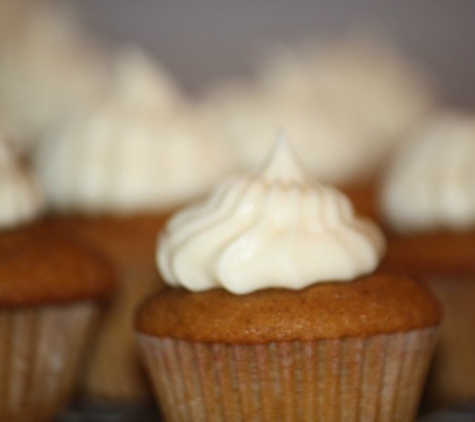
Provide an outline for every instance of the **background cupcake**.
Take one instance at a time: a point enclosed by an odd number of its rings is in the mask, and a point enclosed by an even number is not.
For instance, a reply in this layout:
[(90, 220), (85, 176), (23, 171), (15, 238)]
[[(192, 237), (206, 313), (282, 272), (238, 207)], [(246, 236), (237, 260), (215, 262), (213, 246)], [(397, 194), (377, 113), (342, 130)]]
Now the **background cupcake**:
[(373, 216), (377, 207), (375, 182), (388, 158), (409, 133), (429, 116), (436, 103), (436, 91), (428, 76), (406, 57), (390, 46), (380, 42), (358, 38), (350, 38), (332, 42), (312, 42), (281, 47), (260, 63), (255, 79), (230, 81), (215, 84), (204, 101), (214, 105), (223, 126), (223, 133), (242, 168), (254, 168), (270, 148), (273, 134), (283, 126), (295, 140), (295, 148), (309, 172), (319, 180), (337, 185), (350, 195), (358, 211)]
[(36, 185), (25, 167), (21, 167), (9, 146), (0, 139), (0, 356), (0, 420), (7, 422), (49, 421), (69, 400), (76, 384), (78, 366), (88, 343), (99, 308), (98, 303), (112, 292), (114, 285), (113, 271), (102, 257), (79, 244), (53, 233), (44, 223), (36, 222), (43, 208), (43, 199)]
[(128, 49), (117, 58), (111, 92), (95, 107), (67, 122), (40, 145), (34, 158), (35, 166), (52, 210), (57, 213), (54, 224), (96, 245), (113, 259), (121, 279), (121, 287), (110, 308), (87, 369), (84, 388), (87, 395), (108, 400), (143, 400), (149, 393), (136, 354), (133, 338), (131, 316), (138, 302), (158, 287), (153, 261), (156, 234), (174, 208), (200, 196), (230, 168), (229, 158), (217, 135), (213, 121), (206, 111), (186, 101), (171, 77), (145, 53), (134, 49)]
[(475, 336), (471, 324), (475, 317), (473, 302), (475, 298), (475, 251), (474, 247), (475, 207), (474, 183), (475, 135), (475, 120), (474, 115), (455, 111), (447, 111), (439, 114), (406, 145), (393, 162), (382, 188), (381, 197), (382, 211), (390, 231), (387, 265), (424, 278), (443, 303), (446, 313), (428, 387), (428, 396), (432, 406), (457, 403), (475, 398), (475, 391), (472, 380), (475, 376)]
[(367, 420), (409, 421), (414, 418), (419, 396), (434, 344), (440, 312), (437, 304), (427, 290), (410, 279), (374, 272), (385, 247), (381, 232), (371, 222), (356, 217), (347, 198), (330, 187), (310, 182), (285, 142), (280, 142), (261, 172), (247, 174), (224, 181), (207, 201), (178, 213), (167, 225), (160, 239), (157, 260), (164, 279), (171, 286), (155, 296), (139, 309), (136, 322), (139, 344), (167, 420), (197, 420), (221, 418), (228, 420), (318, 420), (332, 421)]

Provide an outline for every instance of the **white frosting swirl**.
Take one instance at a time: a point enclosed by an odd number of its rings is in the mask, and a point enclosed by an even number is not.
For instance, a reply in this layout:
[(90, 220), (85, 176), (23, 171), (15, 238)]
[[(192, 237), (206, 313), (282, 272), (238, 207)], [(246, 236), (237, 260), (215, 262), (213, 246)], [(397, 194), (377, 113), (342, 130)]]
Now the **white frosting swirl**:
[(391, 46), (379, 41), (354, 37), (323, 45), (310, 44), (287, 50), (282, 50), (268, 61), (267, 66), (262, 67), (261, 76), (262, 83), (271, 91), (286, 95), (297, 102), (310, 96), (324, 98), (328, 106), (354, 117), (364, 132), (366, 142), (370, 142), (377, 148), (388, 148), (394, 143), (399, 141), (401, 135), (423, 119), (432, 108), (435, 100), (435, 94), (430, 75)]
[(232, 178), (220, 184), (207, 201), (179, 212), (169, 223), (159, 240), (157, 255), (158, 266), (166, 282), (174, 286), (182, 286), (195, 292), (220, 287), (237, 294), (241, 294), (272, 287), (299, 289), (320, 281), (338, 281), (349, 280), (374, 270), (384, 249), (384, 240), (378, 228), (370, 222), (355, 217), (351, 204), (345, 196), (332, 188), (311, 182), (302, 171), (298, 162), (285, 141), (280, 141), (260, 173), (250, 173)]
[(76, 211), (92, 214), (123, 214), (167, 210), (204, 194), (221, 177), (229, 170), (228, 156), (223, 145), (217, 137), (213, 122), (203, 110), (190, 107), (167, 111), (154, 109), (142, 110), (115, 104), (106, 105), (90, 114), (70, 122), (39, 146), (35, 159), (35, 165), (48, 200), (54, 208), (64, 211)]
[(389, 170), (381, 191), (381, 204), (385, 217), (393, 228), (399, 231), (407, 232), (428, 231), (440, 228), (452, 230), (465, 230), (475, 226), (475, 116), (458, 113), (448, 113), (438, 116), (400, 151)]
[(21, 165), (14, 153), (12, 147), (4, 140), (0, 138), (0, 229), (12, 228), (34, 219), (40, 215), (44, 207), (44, 202), (38, 186), (32, 176), (25, 167)]

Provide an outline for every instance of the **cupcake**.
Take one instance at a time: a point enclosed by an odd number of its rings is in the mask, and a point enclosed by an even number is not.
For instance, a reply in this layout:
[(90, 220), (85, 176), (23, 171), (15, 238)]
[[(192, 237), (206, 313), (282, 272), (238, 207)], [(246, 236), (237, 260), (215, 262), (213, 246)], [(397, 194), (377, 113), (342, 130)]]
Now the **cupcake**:
[(372, 420), (413, 421), (441, 316), (439, 306), (427, 289), (408, 277), (386, 274), (376, 270), (384, 248), (384, 240), (378, 228), (371, 222), (355, 215), (347, 198), (332, 187), (310, 181), (285, 142), (280, 141), (261, 172), (244, 174), (223, 182), (207, 201), (179, 212), (170, 220), (159, 239), (157, 260), (163, 279), (169, 285), (139, 308), (136, 318), (137, 340), (155, 387), (156, 396), (167, 420), (210, 420), (367, 421)]
[(56, 233), (38, 219), (43, 207), (42, 198), (30, 174), (19, 165), (7, 144), (0, 140), (0, 354), (0, 421), (5, 422), (42, 422), (51, 421), (53, 417), (69, 400), (76, 385), (78, 367), (98, 315), (100, 301), (110, 294), (114, 284), (113, 271), (100, 255)]
[(281, 48), (267, 58), (260, 70), (260, 83), (270, 91), (279, 93), (295, 101), (310, 97), (322, 98), (329, 107), (355, 119), (364, 134), (364, 141), (373, 144), (375, 158), (382, 159), (405, 135), (422, 122), (431, 114), (437, 102), (436, 86), (429, 73), (418, 63), (391, 45), (373, 37), (366, 38), (353, 34), (353, 36), (325, 42), (308, 42), (293, 47)]
[(434, 406), (444, 404), (455, 404), (462, 401), (475, 399), (475, 331), (471, 323), (475, 320), (474, 302), (475, 298), (475, 194), (473, 187), (475, 162), (475, 115), (452, 111), (442, 113), (411, 140), (394, 160), (383, 183), (381, 194), (382, 213), (389, 231), (389, 250), (386, 261), (387, 266), (424, 278), (444, 305), (446, 313), (427, 388), (428, 404)]
[(154, 261), (155, 235), (175, 208), (202, 195), (228, 170), (228, 157), (223, 145), (217, 140), (213, 122), (205, 110), (188, 104), (171, 78), (144, 53), (136, 50), (129, 50), (118, 58), (114, 91), (99, 105), (87, 113), (67, 122), (55, 133), (41, 144), (34, 159), (36, 168), (54, 217), (54, 224), (64, 230), (75, 234), (104, 251), (115, 264), (121, 281), (119, 291), (111, 303), (85, 371), (84, 392), (89, 397), (111, 401), (140, 401), (152, 397), (135, 350), (131, 318), (133, 310), (140, 301), (157, 289)]

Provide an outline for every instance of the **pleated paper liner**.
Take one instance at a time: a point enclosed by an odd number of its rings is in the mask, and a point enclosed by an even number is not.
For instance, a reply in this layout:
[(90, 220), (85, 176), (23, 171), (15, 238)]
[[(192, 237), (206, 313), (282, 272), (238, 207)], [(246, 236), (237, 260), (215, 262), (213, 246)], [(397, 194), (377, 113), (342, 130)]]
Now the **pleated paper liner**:
[(51, 421), (53, 417), (66, 403), (70, 397), (74, 388), (79, 362), (96, 315), (96, 307), (91, 301), (62, 305), (51, 305), (5, 309), (0, 310), (0, 422), (36, 422)]
[(428, 408), (435, 409), (444, 406), (455, 405), (469, 401), (475, 401), (475, 278), (431, 278), (427, 280), (427, 284), (440, 300), (444, 308), (444, 317), (436, 350), (429, 374), (425, 402)]
[(255, 345), (196, 343), (166, 338), (162, 339), (138, 333), (139, 346), (152, 379), (158, 401), (167, 421), (218, 421), (247, 422), (251, 421), (348, 422), (409, 422), (415, 419), (420, 397), (437, 336), (438, 328), (433, 327), (407, 332), (374, 336), (366, 338), (352, 338), (321, 340), (310, 342), (286, 342)]

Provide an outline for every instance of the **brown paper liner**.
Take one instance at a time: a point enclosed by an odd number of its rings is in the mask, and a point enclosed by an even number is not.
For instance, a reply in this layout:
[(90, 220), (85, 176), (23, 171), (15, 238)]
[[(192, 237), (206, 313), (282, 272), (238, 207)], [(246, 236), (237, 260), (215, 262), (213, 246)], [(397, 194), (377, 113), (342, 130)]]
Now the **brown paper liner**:
[(322, 340), (311, 342), (288, 342), (254, 345), (195, 343), (178, 340), (157, 338), (138, 333), (139, 345), (153, 382), (157, 398), (167, 421), (241, 421), (358, 422), (374, 421), (383, 422), (408, 422), (414, 420), (420, 396), (437, 335), (437, 327), (406, 332), (368, 337)]
[(96, 306), (90, 301), (65, 305), (50, 305), (22, 308), (0, 309), (0, 422), (37, 422), (50, 421), (55, 413), (67, 402), (75, 387), (76, 371), (96, 314)]
[(441, 328), (439, 339), (429, 374), (429, 380), (425, 394), (427, 407), (432, 408), (443, 405), (451, 405), (475, 399), (475, 280), (467, 278), (427, 278), (428, 285), (444, 305), (444, 318)]

